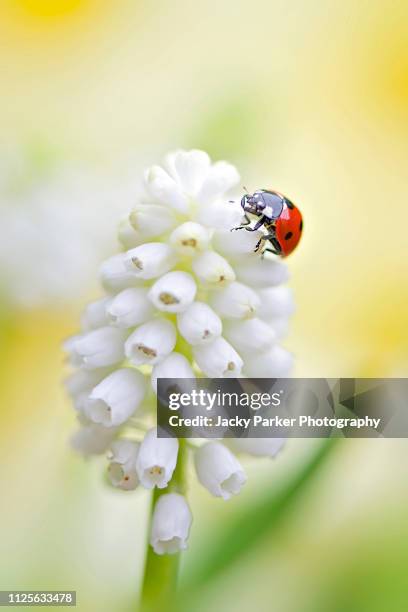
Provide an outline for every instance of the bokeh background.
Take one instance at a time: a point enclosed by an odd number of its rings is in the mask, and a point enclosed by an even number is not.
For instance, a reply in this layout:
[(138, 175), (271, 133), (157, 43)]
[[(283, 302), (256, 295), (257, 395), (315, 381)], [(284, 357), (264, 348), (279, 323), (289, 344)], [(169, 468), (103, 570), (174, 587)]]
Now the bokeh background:
[[(0, 233), (0, 493), (0, 589), (76, 589), (81, 610), (132, 610), (142, 575), (149, 495), (140, 492), (126, 496), (105, 487), (101, 461), (85, 462), (71, 452), (67, 442), (75, 421), (61, 386), (64, 370), (60, 341), (76, 330), (79, 312), (88, 299), (98, 295), (96, 276), (99, 261), (116, 250), (115, 222), (135, 201), (141, 169), (175, 147), (205, 148), (214, 159), (226, 158), (238, 166), (247, 189), (275, 187), (299, 204), (306, 220), (302, 244), (289, 261), (297, 307), (286, 346), (296, 354), (296, 376), (407, 376), (408, 364), (408, 178), (408, 4), (400, 0), (318, 0), (186, 1), (106, 0), (2, 0), (0, 7)], [(265, 536), (221, 576), (202, 586), (196, 609), (306, 611), (402, 611), (408, 609), (407, 444), (406, 440), (343, 440), (279, 529)], [(264, 494), (282, 486), (312, 452), (312, 441), (293, 441), (276, 461), (248, 460), (249, 482), (240, 496), (226, 505), (193, 486), (190, 497), (195, 519), (186, 565), (191, 565), (221, 526)]]

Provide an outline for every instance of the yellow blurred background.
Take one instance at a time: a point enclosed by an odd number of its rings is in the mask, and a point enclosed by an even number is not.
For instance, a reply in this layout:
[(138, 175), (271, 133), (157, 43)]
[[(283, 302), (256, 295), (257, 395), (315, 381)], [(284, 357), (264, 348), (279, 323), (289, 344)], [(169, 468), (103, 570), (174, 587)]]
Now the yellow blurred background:
[[(101, 254), (114, 249), (113, 206), (121, 207), (133, 198), (133, 181), (147, 164), (158, 161), (167, 150), (183, 147), (204, 148), (214, 159), (225, 158), (237, 165), (248, 190), (269, 186), (285, 193), (298, 204), (304, 214), (305, 230), (301, 246), (288, 261), (297, 307), (286, 346), (295, 353), (297, 376), (406, 376), (408, 368), (408, 180), (408, 4), (398, 0), (234, 1), (58, 0), (3, 0), (0, 4), (0, 134), (0, 209), (5, 225), (17, 207), (34, 224), (63, 232), (66, 217), (74, 230), (83, 217), (66, 216), (72, 198), (86, 205), (87, 226), (69, 258), (61, 257), (58, 239), (47, 250), (23, 232), (12, 237), (20, 259), (0, 248), (0, 444), (1, 535), (0, 589), (77, 588), (81, 610), (130, 610), (140, 582), (148, 498), (141, 493), (125, 497), (104, 487), (100, 461), (85, 463), (70, 452), (67, 441), (75, 419), (59, 383), (64, 375), (60, 341), (75, 331), (81, 307), (97, 292), (91, 251), (95, 240)], [(278, 611), (406, 610), (404, 579), (408, 566), (406, 515), (408, 496), (405, 440), (346, 440), (317, 487), (309, 494), (290, 529), (240, 565), (221, 589), (213, 588), (201, 606), (215, 605), (224, 610), (257, 608)], [(248, 462), (251, 484), (233, 504), (248, 504), (254, 491), (276, 486), (308, 451), (309, 444), (294, 441), (277, 462)], [(223, 507), (194, 487), (191, 494), (195, 519), (190, 556), (198, 555), (200, 539), (211, 530), (212, 521), (228, 520), (231, 505)], [(40, 299), (25, 301), (20, 279), (34, 284)], [(51, 205), (37, 219), (38, 199), (51, 181), (53, 187), (46, 192)], [(41, 284), (45, 257), (60, 262), (47, 276), (47, 286)], [(82, 273), (82, 284), (67, 285), (63, 279)], [(81, 257), (90, 265), (83, 277)], [(48, 245), (48, 234), (36, 239)]]

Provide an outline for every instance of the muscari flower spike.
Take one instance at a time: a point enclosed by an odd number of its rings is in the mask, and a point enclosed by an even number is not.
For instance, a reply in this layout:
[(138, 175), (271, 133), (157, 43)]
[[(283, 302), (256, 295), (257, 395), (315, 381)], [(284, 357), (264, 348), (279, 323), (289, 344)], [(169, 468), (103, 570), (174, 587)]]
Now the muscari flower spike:
[[(253, 250), (262, 232), (230, 232), (243, 219), (238, 197), (233, 203), (229, 193), (239, 182), (238, 171), (225, 161), (212, 163), (205, 152), (194, 150), (171, 153), (166, 157), (164, 166), (152, 166), (144, 175), (145, 194), (130, 213), (119, 224), (119, 238), (124, 250), (101, 264), (100, 279), (107, 295), (87, 306), (83, 314), (81, 333), (67, 340), (65, 347), (74, 370), (65, 383), (77, 413), (80, 427), (71, 440), (74, 448), (85, 455), (105, 453), (109, 450), (108, 480), (114, 487), (129, 491), (139, 487), (164, 489), (153, 513), (150, 543), (157, 554), (172, 554), (186, 548), (192, 515), (185, 496), (166, 491), (177, 464), (179, 445), (177, 440), (159, 438), (152, 422), (159, 377), (190, 378), (195, 376), (222, 377), (278, 377), (290, 375), (292, 355), (277, 343), (284, 334), (294, 307), (291, 290), (282, 284), (288, 280), (287, 266), (275, 257), (262, 257)], [(239, 493), (246, 480), (245, 471), (234, 454), (243, 453), (258, 456), (276, 456), (285, 440), (252, 440), (208, 441), (192, 451), (198, 480), (213, 495), (226, 500)], [(143, 420), (146, 424), (143, 441), (132, 437)], [(176, 347), (187, 344), (190, 349), (180, 352)]]

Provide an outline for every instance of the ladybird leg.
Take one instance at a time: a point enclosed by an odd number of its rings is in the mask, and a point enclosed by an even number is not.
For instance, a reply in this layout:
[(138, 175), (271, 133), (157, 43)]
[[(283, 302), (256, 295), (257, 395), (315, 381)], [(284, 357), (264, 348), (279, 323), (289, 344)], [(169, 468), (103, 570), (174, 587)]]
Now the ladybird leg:
[(241, 223), (241, 225), (235, 228), (233, 228), (229, 231), (241, 230), (239, 229), (245, 229), (248, 231), (255, 231), (262, 225), (264, 221), (262, 219), (255, 224), (254, 228), (247, 227), (251, 224), (251, 220), (248, 216), (246, 212), (244, 216), (246, 223)]
[(273, 247), (273, 249), (269, 248), (265, 249), (264, 253), (266, 251), (267, 251), (271, 252), (277, 255), (281, 255), (282, 250), (281, 249), (280, 245), (274, 233), (270, 233), (265, 236), (265, 240), (269, 240)]
[(242, 227), (248, 231), (252, 231), (250, 232), (256, 231), (264, 224), (267, 219), (265, 217), (261, 217), (261, 219), (257, 222), (253, 228), (251, 228), (246, 226), (246, 225)]
[(255, 231), (257, 230), (265, 223), (266, 219), (263, 215), (261, 218), (255, 225), (252, 229), (247, 228), (247, 231)]
[(229, 231), (235, 231), (240, 229), (244, 229), (247, 225), (250, 225), (251, 221), (246, 212), (244, 215), (246, 222), (247, 223), (242, 222), (240, 226), (233, 228)]
[(275, 249), (269, 248), (265, 248), (262, 253), (261, 258), (264, 259), (266, 251), (267, 252), (269, 252), (275, 255), (279, 255), (279, 254)]
[(256, 245), (254, 251), (256, 253), (260, 250), (265, 241), (269, 240), (272, 244), (274, 248), (274, 250), (273, 250), (269, 248), (265, 249), (265, 251), (269, 251), (279, 255), (281, 254), (281, 249), (278, 241), (276, 240), (275, 233), (269, 233), (271, 234), (266, 234), (262, 236)]
[(261, 236), (261, 238), (260, 238), (255, 246), (254, 252), (257, 253), (259, 251), (263, 244), (266, 238), (266, 236)]
[(271, 238), (271, 241), (277, 253), (277, 255), (281, 255), (282, 254), (282, 250), (280, 245), (275, 235)]

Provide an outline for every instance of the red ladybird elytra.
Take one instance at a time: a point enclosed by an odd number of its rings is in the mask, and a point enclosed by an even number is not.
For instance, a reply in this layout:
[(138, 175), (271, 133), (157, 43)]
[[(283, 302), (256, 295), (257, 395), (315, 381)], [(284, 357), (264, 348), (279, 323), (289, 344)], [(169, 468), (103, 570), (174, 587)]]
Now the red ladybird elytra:
[[(271, 252), (282, 257), (286, 257), (294, 251), (300, 240), (303, 227), (302, 215), (297, 207), (286, 197), (274, 190), (256, 190), (253, 194), (245, 194), (241, 200), (241, 205), (245, 213), (245, 222), (233, 230), (244, 229), (251, 232), (262, 228), (266, 231), (255, 246), (255, 253), (262, 249), (262, 253)], [(252, 222), (248, 214), (258, 217), (255, 225), (251, 227)]]
[(302, 216), (298, 208), (285, 197), (285, 203), (282, 212), (278, 219), (276, 220), (275, 229), (276, 240), (278, 241), (281, 248), (281, 255), (285, 257), (294, 251), (300, 240), (303, 228), (303, 221)]

